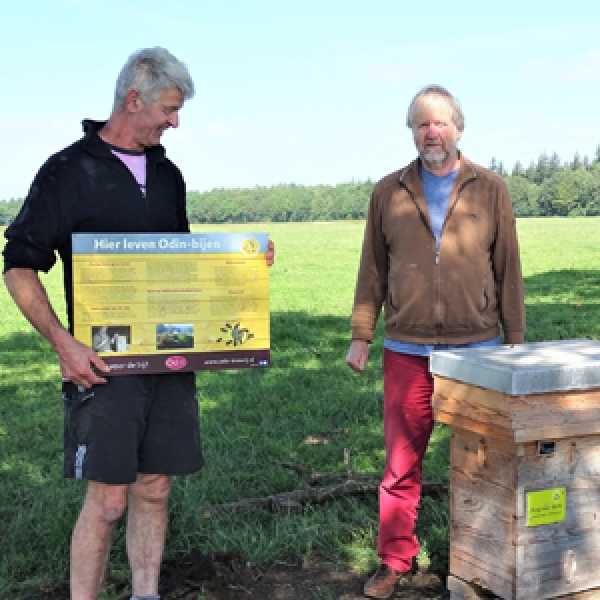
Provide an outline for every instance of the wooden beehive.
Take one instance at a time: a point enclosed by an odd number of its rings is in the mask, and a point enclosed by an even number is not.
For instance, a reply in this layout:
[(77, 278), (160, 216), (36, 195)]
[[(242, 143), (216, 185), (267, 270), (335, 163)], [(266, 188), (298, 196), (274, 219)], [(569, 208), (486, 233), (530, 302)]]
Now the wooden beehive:
[(432, 353), (431, 368), (435, 380), (433, 402), (436, 420), (451, 425), (450, 476), (450, 589), (452, 598), (477, 598), (474, 586), (459, 591), (461, 582), (472, 584), (508, 600), (537, 600), (567, 596), (574, 598), (600, 598), (600, 344), (586, 339), (557, 342), (438, 352)]

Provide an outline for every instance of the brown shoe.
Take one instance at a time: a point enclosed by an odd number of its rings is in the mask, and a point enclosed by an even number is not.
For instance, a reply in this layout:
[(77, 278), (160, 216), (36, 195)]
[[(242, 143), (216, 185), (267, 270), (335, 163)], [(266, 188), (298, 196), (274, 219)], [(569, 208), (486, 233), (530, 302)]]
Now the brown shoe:
[(394, 593), (395, 585), (402, 578), (402, 573), (395, 570), (387, 565), (382, 563), (376, 572), (367, 582), (364, 587), (364, 595), (368, 597), (383, 600), (387, 599)]

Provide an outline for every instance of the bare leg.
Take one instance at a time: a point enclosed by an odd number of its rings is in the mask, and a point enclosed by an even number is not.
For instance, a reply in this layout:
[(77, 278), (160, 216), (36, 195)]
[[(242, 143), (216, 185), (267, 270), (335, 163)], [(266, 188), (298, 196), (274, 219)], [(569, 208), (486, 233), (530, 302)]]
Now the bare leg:
[(71, 544), (71, 600), (97, 600), (101, 587), (109, 554), (111, 536), (114, 525), (124, 511), (127, 499), (127, 485), (111, 485), (95, 482), (89, 482), (83, 506), (73, 532)]
[(167, 505), (170, 488), (170, 477), (165, 475), (154, 475), (138, 474), (137, 481), (130, 486), (126, 535), (127, 551), (132, 572), (132, 590), (134, 596), (141, 596), (157, 594), (161, 562), (166, 533), (167, 521)]

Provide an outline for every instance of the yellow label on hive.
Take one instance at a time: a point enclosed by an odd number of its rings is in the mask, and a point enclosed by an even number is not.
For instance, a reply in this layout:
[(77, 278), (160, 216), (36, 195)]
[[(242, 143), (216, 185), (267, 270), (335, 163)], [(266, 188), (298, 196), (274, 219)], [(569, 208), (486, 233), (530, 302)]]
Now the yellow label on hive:
[(527, 526), (536, 526), (564, 521), (566, 517), (566, 488), (555, 488), (553, 489), (530, 492), (526, 493), (527, 505)]

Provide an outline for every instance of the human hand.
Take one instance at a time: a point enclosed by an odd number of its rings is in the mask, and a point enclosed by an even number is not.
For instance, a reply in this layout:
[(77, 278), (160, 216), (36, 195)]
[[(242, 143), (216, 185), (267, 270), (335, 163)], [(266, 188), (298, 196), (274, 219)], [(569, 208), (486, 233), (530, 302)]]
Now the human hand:
[(54, 348), (58, 355), (61, 373), (63, 379), (68, 380), (79, 386), (89, 389), (94, 385), (106, 383), (107, 380), (99, 375), (98, 372), (101, 374), (109, 373), (110, 369), (106, 363), (99, 357), (97, 353), (71, 336), (67, 331), (65, 331), (59, 338), (55, 340)]
[(360, 373), (363, 372), (366, 366), (369, 354), (369, 347), (367, 342), (363, 340), (353, 340), (348, 352), (346, 359), (346, 363), (355, 371)]
[(268, 242), (268, 248), (266, 254), (267, 265), (270, 267), (274, 264), (275, 256), (275, 248), (274, 243), (273, 241), (269, 239)]

